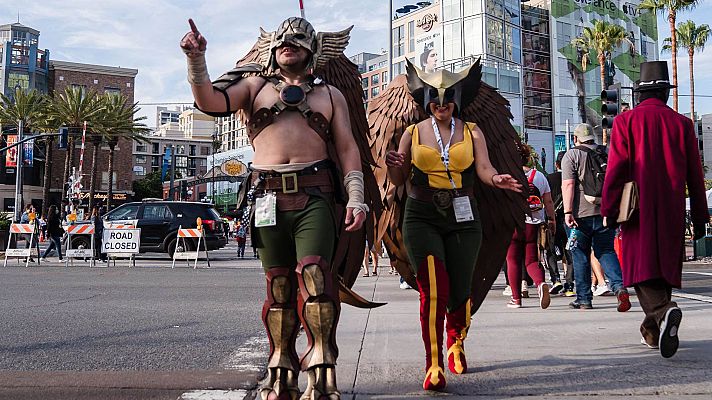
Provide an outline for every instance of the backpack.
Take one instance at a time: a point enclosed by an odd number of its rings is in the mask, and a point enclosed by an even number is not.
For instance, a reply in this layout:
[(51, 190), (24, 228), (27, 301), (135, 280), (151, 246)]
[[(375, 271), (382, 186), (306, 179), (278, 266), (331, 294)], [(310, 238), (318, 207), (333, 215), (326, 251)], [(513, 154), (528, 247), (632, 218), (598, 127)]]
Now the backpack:
[(587, 155), (584, 170), (583, 178), (581, 182), (585, 200), (594, 205), (600, 204), (602, 195), (604, 181), (607, 165), (607, 161), (608, 155), (603, 146), (597, 146), (594, 150), (584, 146), (576, 146), (575, 148), (585, 152)]
[(245, 226), (240, 226), (237, 231), (237, 237), (241, 238), (245, 238), (247, 234), (247, 231)]
[(528, 190), (529, 196), (527, 200), (529, 205), (530, 211), (538, 211), (543, 209), (543, 203), (541, 199), (541, 193), (537, 186), (533, 182), (535, 176), (537, 171), (533, 169), (528, 179)]

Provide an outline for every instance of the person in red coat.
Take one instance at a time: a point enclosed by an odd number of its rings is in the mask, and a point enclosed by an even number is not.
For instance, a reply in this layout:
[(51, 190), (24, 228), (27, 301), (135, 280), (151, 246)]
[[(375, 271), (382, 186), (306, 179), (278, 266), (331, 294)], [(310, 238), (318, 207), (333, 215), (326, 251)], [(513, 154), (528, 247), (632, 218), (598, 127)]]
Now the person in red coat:
[(641, 63), (641, 79), (636, 91), (640, 94), (640, 104), (632, 110), (618, 116), (614, 120), (601, 207), (601, 212), (608, 222), (617, 220), (623, 187), (627, 181), (635, 181), (639, 190), (639, 208), (628, 221), (622, 224), (622, 269), (624, 285), (634, 287), (645, 316), (640, 328), (643, 337), (641, 342), (651, 348), (659, 348), (663, 358), (672, 357), (680, 344), (677, 334), (682, 314), (676, 303), (671, 301), (671, 288), (680, 288), (684, 243), (685, 217), (685, 188), (687, 184), (691, 200), (691, 210), (696, 239), (704, 234), (704, 226), (709, 220), (700, 155), (692, 121), (668, 107), (669, 89), (675, 87), (669, 84), (667, 63), (663, 61)]

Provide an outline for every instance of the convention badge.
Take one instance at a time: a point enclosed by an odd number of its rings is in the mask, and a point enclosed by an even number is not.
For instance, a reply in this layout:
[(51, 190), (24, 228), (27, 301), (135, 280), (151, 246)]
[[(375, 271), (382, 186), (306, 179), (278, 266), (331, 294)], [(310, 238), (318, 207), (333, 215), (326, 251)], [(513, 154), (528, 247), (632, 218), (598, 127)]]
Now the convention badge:
[(474, 220), (474, 217), (469, 197), (465, 196), (462, 196), (453, 198), (453, 204), (455, 216), (457, 222), (461, 222), (470, 221)]
[(261, 227), (276, 226), (276, 195), (273, 193), (267, 193), (263, 196), (255, 199), (255, 227)]

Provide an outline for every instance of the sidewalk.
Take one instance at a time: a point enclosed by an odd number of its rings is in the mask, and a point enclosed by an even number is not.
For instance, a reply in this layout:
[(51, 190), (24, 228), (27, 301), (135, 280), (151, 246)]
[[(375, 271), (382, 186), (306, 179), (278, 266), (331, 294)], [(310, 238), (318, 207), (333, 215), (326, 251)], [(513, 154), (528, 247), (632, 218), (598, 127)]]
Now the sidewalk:
[(500, 294), (505, 284), (501, 275), (479, 311), (475, 316), (465, 345), (469, 369), (469, 374), (456, 376), (446, 371), (448, 383), (446, 395), (423, 391), (421, 386), (424, 375), (424, 351), (420, 335), (417, 290), (399, 290), (397, 276), (381, 275), (376, 277), (358, 279), (353, 289), (365, 297), (389, 304), (370, 311), (343, 306), (338, 333), (340, 354), (337, 372), (340, 389), (345, 399), (395, 399), (443, 396), (462, 398), (509, 398), (523, 396), (530, 398), (569, 398), (597, 396), (602, 399), (617, 396), (672, 398), (710, 398), (712, 394), (712, 338), (709, 333), (712, 326), (712, 304), (675, 297), (684, 314), (680, 331), (681, 343), (678, 353), (672, 359), (663, 359), (657, 350), (652, 350), (640, 344), (639, 324), (643, 315), (636, 298), (632, 296), (633, 308), (627, 313), (616, 312), (616, 297), (595, 297), (593, 310), (570, 310), (567, 305), (573, 298), (554, 297), (548, 310), (539, 310), (537, 298), (523, 299), (523, 309), (506, 309), (506, 298)]

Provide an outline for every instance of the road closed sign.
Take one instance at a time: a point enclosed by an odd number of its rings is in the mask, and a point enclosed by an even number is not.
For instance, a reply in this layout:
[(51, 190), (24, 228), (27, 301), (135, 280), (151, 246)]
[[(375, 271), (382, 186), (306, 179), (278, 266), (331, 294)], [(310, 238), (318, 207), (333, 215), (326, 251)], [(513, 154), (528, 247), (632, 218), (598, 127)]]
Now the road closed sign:
[(102, 249), (102, 253), (121, 254), (134, 254), (139, 253), (140, 243), (140, 228), (126, 229), (121, 229), (105, 228), (103, 232)]

